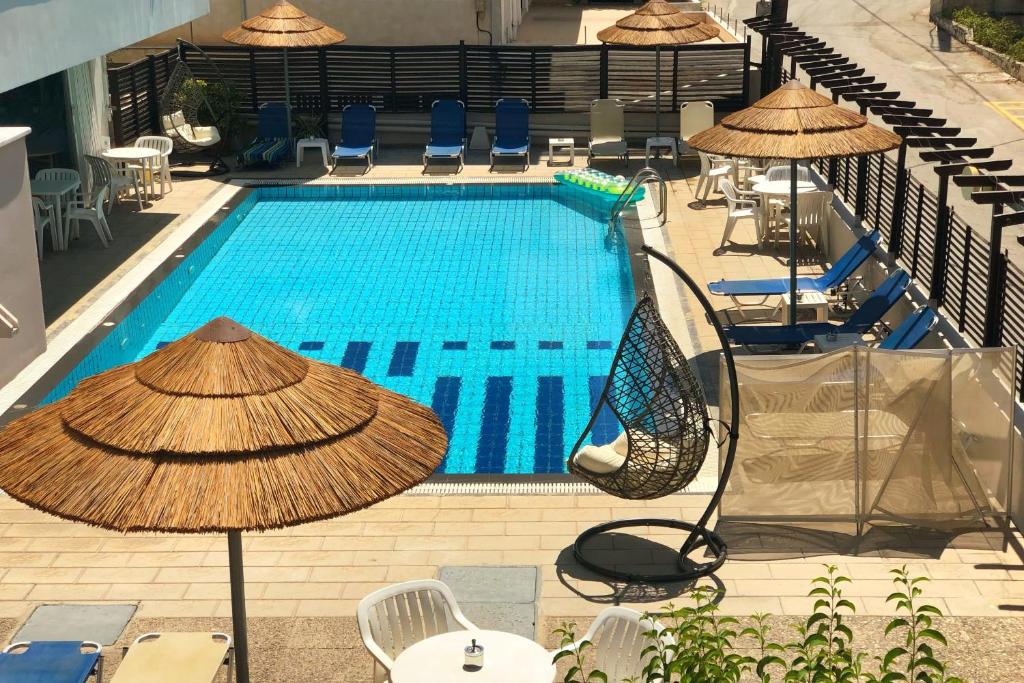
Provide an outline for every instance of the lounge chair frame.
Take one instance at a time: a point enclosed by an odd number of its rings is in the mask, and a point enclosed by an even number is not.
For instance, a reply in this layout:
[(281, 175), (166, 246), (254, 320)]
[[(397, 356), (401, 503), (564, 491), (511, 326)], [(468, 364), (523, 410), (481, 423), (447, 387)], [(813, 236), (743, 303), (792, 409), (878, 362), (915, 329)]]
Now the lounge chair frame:
[[(589, 421), (569, 456), (569, 471), (615, 497), (630, 499), (655, 499), (679, 491), (693, 481), (703, 463), (712, 438), (712, 421), (708, 414), (705, 395), (686, 358), (682, 354), (649, 297), (645, 297), (636, 305), (614, 359), (608, 380)], [(645, 519), (619, 520), (600, 524), (581, 533), (573, 545), (574, 556), (582, 566), (600, 575), (627, 582), (653, 583), (687, 581), (711, 574), (725, 562), (728, 553), (724, 540), (707, 525), (725, 490), (733, 464), (737, 442), (739, 418), (739, 395), (735, 380), (735, 364), (725, 332), (697, 283), (674, 261), (647, 245), (642, 252), (668, 266), (693, 292), (715, 327), (730, 381), (731, 420), (727, 428), (728, 437), (718, 447), (728, 443), (721, 465), (718, 485), (703, 515), (694, 523), (673, 519)], [(634, 573), (606, 566), (586, 555), (587, 542), (600, 534), (619, 529), (650, 526), (678, 529), (689, 532), (679, 551), (675, 569), (659, 574)], [(575, 459), (602, 412), (609, 408), (626, 432), (629, 449), (621, 468), (602, 475), (578, 466)], [(707, 562), (694, 562), (689, 555), (705, 547), (712, 557)]]

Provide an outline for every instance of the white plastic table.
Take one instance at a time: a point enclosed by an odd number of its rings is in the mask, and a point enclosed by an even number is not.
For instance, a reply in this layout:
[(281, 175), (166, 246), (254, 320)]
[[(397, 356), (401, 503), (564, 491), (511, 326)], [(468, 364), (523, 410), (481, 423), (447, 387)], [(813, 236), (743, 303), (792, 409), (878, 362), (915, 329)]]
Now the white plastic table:
[[(790, 179), (769, 181), (765, 179), (755, 183), (755, 179), (763, 178), (763, 176), (754, 176), (750, 180), (753, 184), (750, 190), (761, 195), (760, 209), (761, 213), (761, 226), (768, 226), (770, 199), (775, 198), (789, 198), (791, 190), (791, 183)], [(816, 189), (815, 183), (807, 181), (797, 181), (797, 194), (810, 192)]]
[(829, 339), (829, 335), (814, 335), (815, 348), (822, 353), (827, 353), (836, 350), (852, 346), (862, 346), (866, 345), (862, 336), (858, 334), (850, 333), (835, 334), (833, 339)]
[(58, 250), (63, 250), (67, 248), (63, 230), (62, 211), (63, 196), (80, 188), (81, 182), (76, 180), (34, 179), (30, 181), (30, 191), (32, 195), (46, 199), (50, 199), (55, 208), (55, 218), (57, 225), (57, 233), (60, 243), (53, 247)]
[[(828, 322), (829, 316), (829, 302), (823, 293), (813, 292), (806, 292), (798, 293), (797, 306), (797, 311), (806, 310), (811, 310), (814, 314), (815, 318), (814, 322)], [(790, 293), (786, 292), (780, 296), (780, 301), (775, 314), (781, 313), (784, 315), (789, 310), (790, 304)]]
[(123, 166), (129, 164), (137, 164), (143, 168), (143, 175), (142, 182), (144, 189), (146, 185), (146, 178), (147, 172), (149, 177), (149, 185), (145, 192), (147, 201), (156, 195), (155, 184), (155, 179), (158, 172), (157, 166), (162, 164), (162, 156), (160, 150), (143, 147), (121, 147), (119, 148), (112, 148), (103, 152), (102, 156), (116, 165)]
[[(513, 634), (495, 631), (480, 630), (476, 631), (454, 631), (429, 638), (412, 645), (398, 656), (390, 673), (390, 683), (504, 683), (552, 683), (557, 671), (552, 662), (552, 655), (535, 642)], [(464, 649), (474, 638), (484, 649), (484, 665), (478, 671), (464, 671)]]
[(673, 161), (678, 156), (677, 143), (676, 138), (665, 136), (653, 136), (646, 139), (645, 154), (645, 163), (649, 161), (653, 150), (669, 149)]
[(574, 138), (568, 137), (556, 137), (548, 139), (548, 166), (555, 165), (555, 155), (557, 151), (563, 149), (568, 152), (568, 160), (567, 165), (572, 166), (575, 162), (575, 142)]
[(323, 138), (304, 138), (296, 141), (296, 150), (295, 154), (296, 160), (296, 167), (301, 167), (305, 149), (319, 149), (321, 153), (323, 162), (325, 168), (330, 168), (329, 155), (330, 157), (328, 140)]

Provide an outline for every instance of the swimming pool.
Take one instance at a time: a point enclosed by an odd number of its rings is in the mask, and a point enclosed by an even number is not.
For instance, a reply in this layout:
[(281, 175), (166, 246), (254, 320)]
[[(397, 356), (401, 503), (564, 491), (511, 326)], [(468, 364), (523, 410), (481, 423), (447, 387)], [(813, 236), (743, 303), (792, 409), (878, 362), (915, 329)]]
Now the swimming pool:
[[(449, 432), (451, 447), (439, 472), (451, 474), (519, 474), (564, 472), (566, 453), (585, 424), (601, 388), (635, 297), (625, 240), (606, 240), (608, 204), (578, 197), (570, 188), (548, 184), (498, 185), (414, 185), (263, 187), (255, 189), (47, 395), (47, 402), (63, 396), (82, 378), (146, 355), (222, 314), (285, 346), (322, 361), (345, 365), (389, 388), (433, 407)], [(601, 419), (594, 440), (612, 439), (619, 430), (613, 420)]]

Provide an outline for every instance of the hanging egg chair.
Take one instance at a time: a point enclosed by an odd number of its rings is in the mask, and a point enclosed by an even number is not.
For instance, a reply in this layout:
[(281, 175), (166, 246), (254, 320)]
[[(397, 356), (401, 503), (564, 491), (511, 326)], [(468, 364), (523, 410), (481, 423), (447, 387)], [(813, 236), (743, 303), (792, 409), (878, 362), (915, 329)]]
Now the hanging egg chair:
[[(652, 500), (677, 493), (693, 482), (705, 460), (713, 438), (713, 423), (703, 388), (662, 319), (653, 300), (645, 294), (635, 306), (618, 347), (605, 386), (589, 422), (570, 453), (568, 471), (610, 495), (629, 500)], [(735, 454), (739, 413), (735, 369), (730, 346), (710, 304), (695, 282), (672, 260), (650, 247), (643, 247), (644, 253), (668, 266), (696, 296), (717, 331), (729, 378), (731, 410), (718, 484), (709, 505), (698, 521), (692, 523), (673, 519), (645, 519), (619, 520), (601, 524), (581, 533), (574, 545), (574, 555), (581, 565), (600, 575), (629, 582), (660, 582), (692, 580), (715, 572), (726, 560), (726, 544), (718, 534), (706, 526), (725, 489)], [(604, 532), (634, 527), (665, 527), (688, 532), (672, 572), (645, 574), (622, 571), (594, 561), (586, 552), (586, 543)], [(586, 443), (599, 418), (605, 410), (610, 411), (622, 427), (622, 433), (611, 444), (597, 445)], [(694, 562), (689, 556), (703, 547), (711, 557), (705, 562)]]
[[(229, 171), (222, 157), (227, 143), (220, 131), (229, 129), (231, 112), (226, 110), (218, 114), (211, 105), (206, 93), (211, 83), (216, 83), (218, 87), (226, 89), (227, 84), (218, 66), (202, 49), (186, 41), (178, 39), (178, 59), (167, 81), (160, 100), (160, 121), (163, 134), (171, 139), (178, 154), (210, 157), (210, 169), (204, 173), (190, 173), (186, 175), (215, 175)], [(216, 80), (208, 76), (199, 79), (186, 61), (186, 47), (196, 51)], [(205, 82), (205, 87), (198, 85)], [(184, 175), (179, 171), (174, 173)]]

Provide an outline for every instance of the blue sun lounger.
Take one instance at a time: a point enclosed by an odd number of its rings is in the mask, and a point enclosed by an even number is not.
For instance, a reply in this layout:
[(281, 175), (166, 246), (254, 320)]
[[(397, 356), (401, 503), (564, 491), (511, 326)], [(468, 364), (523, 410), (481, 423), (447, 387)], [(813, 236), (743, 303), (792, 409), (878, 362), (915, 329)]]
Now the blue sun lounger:
[(525, 99), (516, 99), (502, 98), (497, 101), (496, 110), (495, 140), (490, 152), (490, 165), (493, 170), (496, 159), (505, 158), (523, 158), (524, 169), (529, 168), (529, 149), (530, 145), (529, 126), (529, 106)]
[(870, 330), (903, 295), (909, 286), (910, 278), (902, 269), (897, 269), (870, 295), (848, 320), (840, 324), (824, 322), (810, 323), (800, 323), (793, 325), (735, 325), (725, 328), (726, 335), (733, 342), (749, 348), (759, 346), (804, 346), (813, 341), (814, 335), (850, 333), (862, 334)]
[(464, 153), (466, 144), (465, 123), (465, 106), (460, 100), (446, 99), (433, 101), (431, 112), (431, 126), (430, 141), (427, 145), (423, 157), (424, 172), (429, 161), (434, 160), (458, 160), (458, 170), (462, 170), (464, 163)]
[(341, 143), (336, 146), (332, 155), (333, 162), (332, 173), (341, 159), (365, 159), (367, 164), (366, 169), (367, 173), (373, 166), (375, 161), (377, 143), (376, 134), (376, 109), (372, 105), (364, 104), (351, 104), (343, 108), (341, 123)]
[[(839, 258), (827, 272), (817, 277), (797, 277), (797, 291), (802, 292), (817, 292), (824, 293), (837, 288), (842, 284), (871, 256), (880, 240), (880, 234), (877, 229), (860, 238), (846, 253)], [(746, 280), (721, 280), (709, 283), (708, 288), (711, 293), (731, 297), (738, 308), (743, 306), (737, 297), (762, 296), (761, 304), (767, 298), (774, 295), (782, 295), (790, 291), (790, 283), (788, 278), (777, 278)]]
[(877, 345), (877, 349), (906, 350), (913, 349), (925, 339), (938, 322), (938, 317), (934, 310), (927, 306), (921, 306), (910, 315)]
[[(101, 646), (97, 643), (86, 641), (34, 641), (13, 643), (0, 653), (0, 683), (84, 683), (94, 673), (100, 681), (102, 674)], [(90, 648), (89, 652), (82, 652), (83, 648)]]
[(238, 154), (238, 160), (241, 166), (249, 166), (260, 163), (275, 165), (289, 156), (291, 146), (290, 141), (291, 135), (288, 129), (288, 114), (286, 103), (276, 102), (262, 104), (258, 112), (257, 137), (244, 149)]

